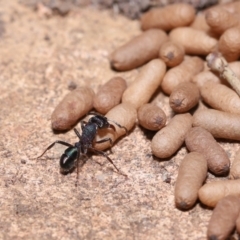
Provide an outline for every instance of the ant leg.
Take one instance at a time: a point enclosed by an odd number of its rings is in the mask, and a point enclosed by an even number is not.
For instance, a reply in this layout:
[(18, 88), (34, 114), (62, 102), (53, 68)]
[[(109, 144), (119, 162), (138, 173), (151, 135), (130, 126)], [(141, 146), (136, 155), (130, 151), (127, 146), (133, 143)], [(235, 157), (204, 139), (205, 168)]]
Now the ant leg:
[(79, 168), (80, 154), (81, 149), (79, 145), (77, 155), (77, 174), (75, 186), (77, 187), (78, 186), (79, 174)]
[(81, 121), (81, 127), (82, 131), (83, 129), (87, 123), (86, 121)]
[(113, 142), (111, 138), (105, 138), (103, 139), (102, 139), (98, 141), (94, 142), (97, 143), (101, 143), (109, 141), (112, 148)]
[(75, 147), (71, 144), (63, 141), (58, 140), (54, 142), (46, 148), (44, 152), (38, 157), (35, 159), (39, 159), (41, 157), (50, 149), (57, 143), (68, 147)]
[(92, 115), (101, 116), (105, 117), (105, 116), (99, 113), (92, 111), (91, 111), (86, 115)]
[(74, 128), (74, 131), (78, 138), (81, 139), (81, 135), (80, 134), (76, 128)]
[(125, 131), (127, 135), (128, 133), (128, 132), (127, 128), (112, 120), (108, 119), (108, 121), (115, 123), (119, 128), (123, 128)]
[(105, 152), (98, 150), (97, 150), (93, 148), (89, 148), (90, 150), (96, 153), (105, 157), (106, 159), (107, 157), (107, 159), (114, 167), (120, 174), (126, 177), (127, 177), (127, 175), (120, 172), (120, 171), (114, 163), (111, 158), (109, 158)]
[(106, 138), (102, 139), (98, 141), (94, 142), (97, 143), (101, 143), (109, 141), (110, 143), (110, 152), (113, 153), (112, 150), (112, 148), (113, 142), (111, 138)]

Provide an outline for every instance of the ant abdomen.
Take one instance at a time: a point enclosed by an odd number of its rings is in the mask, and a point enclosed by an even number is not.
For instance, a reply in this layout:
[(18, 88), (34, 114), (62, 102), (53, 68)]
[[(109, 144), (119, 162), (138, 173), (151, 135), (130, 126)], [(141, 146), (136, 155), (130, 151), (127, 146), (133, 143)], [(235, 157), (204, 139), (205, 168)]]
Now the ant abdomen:
[(62, 155), (60, 159), (60, 166), (62, 171), (64, 172), (68, 172), (74, 168), (75, 166), (75, 162), (77, 158), (78, 150), (76, 147), (70, 147), (65, 150), (65, 151)]

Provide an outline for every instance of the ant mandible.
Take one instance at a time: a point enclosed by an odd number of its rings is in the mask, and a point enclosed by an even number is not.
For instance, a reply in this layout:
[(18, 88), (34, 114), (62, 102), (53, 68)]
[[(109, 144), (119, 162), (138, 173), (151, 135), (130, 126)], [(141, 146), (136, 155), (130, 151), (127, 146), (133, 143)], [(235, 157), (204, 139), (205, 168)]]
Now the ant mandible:
[[(60, 168), (63, 173), (68, 173), (72, 171), (77, 166), (77, 180), (79, 175), (79, 163), (81, 155), (86, 155), (89, 150), (105, 157), (114, 167), (120, 174), (120, 171), (113, 162), (111, 158), (109, 158), (105, 152), (93, 148), (93, 142), (96, 136), (98, 129), (102, 129), (111, 128), (115, 131), (115, 126), (108, 122), (114, 122), (119, 128), (123, 128), (128, 133), (126, 127), (122, 126), (116, 122), (108, 119), (104, 116), (93, 112), (91, 112), (87, 115), (95, 115), (89, 119), (87, 123), (86, 121), (81, 121), (82, 136), (75, 127), (74, 130), (75, 133), (80, 140), (73, 145), (67, 142), (62, 141), (58, 140), (49, 145), (41, 155), (37, 159), (41, 158), (43, 155), (57, 143), (68, 147), (62, 155), (60, 159)], [(111, 138), (104, 138), (94, 143), (101, 143), (109, 141), (111, 146), (113, 142)], [(126, 176), (126, 175), (121, 173), (122, 175)]]

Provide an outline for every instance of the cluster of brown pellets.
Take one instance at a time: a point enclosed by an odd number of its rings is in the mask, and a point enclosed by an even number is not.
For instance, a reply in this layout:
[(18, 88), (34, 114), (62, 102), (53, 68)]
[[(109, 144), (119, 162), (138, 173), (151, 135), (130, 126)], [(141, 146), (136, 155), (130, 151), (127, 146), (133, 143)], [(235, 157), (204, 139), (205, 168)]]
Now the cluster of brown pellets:
[[(187, 210), (193, 207), (198, 200), (209, 207), (215, 208), (209, 226), (207, 235), (209, 239), (226, 239), (236, 226), (239, 233), (240, 229), (240, 152), (237, 153), (232, 165), (227, 154), (218, 142), (218, 139), (240, 140), (240, 98), (235, 91), (239, 86), (231, 86), (226, 82), (232, 73), (235, 85), (240, 83), (235, 81), (240, 75), (240, 63), (236, 61), (240, 56), (240, 1), (212, 7), (200, 13), (196, 13), (193, 7), (185, 3), (173, 4), (163, 8), (157, 8), (149, 11), (143, 15), (140, 22), (142, 34), (130, 40), (110, 54), (110, 66), (117, 71), (125, 71), (141, 67), (136, 79), (129, 85), (122, 77), (114, 77), (101, 87), (95, 95), (90, 88), (78, 88), (66, 96), (52, 114), (52, 128), (58, 130), (67, 130), (77, 123), (85, 114), (93, 108), (107, 117), (130, 130), (134, 127), (136, 120), (144, 128), (156, 132), (152, 140), (151, 146), (152, 154), (161, 159), (169, 159), (185, 144), (189, 152), (183, 159), (180, 165), (175, 187), (175, 199), (176, 207), (182, 210)], [(172, 117), (168, 121), (164, 111), (150, 99), (160, 90), (169, 98), (169, 104), (172, 110)], [(124, 129), (116, 127), (116, 131), (105, 129), (98, 132), (96, 139), (110, 138), (114, 141), (126, 133)], [(209, 172), (216, 176), (230, 176), (231, 180), (220, 180), (204, 184)], [(95, 149), (103, 150), (110, 147), (109, 141), (94, 145)], [(221, 69), (212, 65), (213, 57), (223, 64)], [(208, 58), (209, 62), (205, 61), (207, 55), (213, 52), (219, 53)], [(225, 60), (233, 62), (228, 64)], [(221, 213), (224, 217), (220, 218)]]

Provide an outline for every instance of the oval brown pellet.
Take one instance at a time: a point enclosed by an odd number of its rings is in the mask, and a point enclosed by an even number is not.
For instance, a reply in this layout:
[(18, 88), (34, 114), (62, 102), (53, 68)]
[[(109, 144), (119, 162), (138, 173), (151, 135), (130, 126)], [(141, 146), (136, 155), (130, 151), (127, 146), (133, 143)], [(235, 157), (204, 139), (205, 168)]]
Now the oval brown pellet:
[(211, 28), (212, 31), (220, 35), (229, 28), (230, 28), (239, 24), (240, 19), (238, 14), (230, 12), (224, 9), (224, 7), (220, 8), (221, 7), (217, 8), (213, 8), (206, 11), (205, 18), (207, 23)]
[(132, 39), (128, 42), (114, 51), (110, 57), (110, 62), (112, 67), (117, 70), (122, 71), (130, 70), (138, 67), (153, 59), (158, 57), (159, 50), (161, 46), (168, 38), (167, 34), (163, 31), (159, 29), (151, 29)]
[(166, 41), (168, 42), (163, 43), (160, 49), (159, 53), (159, 57), (165, 62), (168, 67), (173, 67), (178, 65), (183, 61), (184, 57), (185, 54), (184, 49), (182, 46), (171, 41)]
[(207, 206), (212, 208), (215, 207), (219, 200), (220, 200), (226, 196), (231, 195), (240, 195), (240, 179), (236, 180), (228, 180), (224, 179), (226, 180), (220, 180), (208, 183), (204, 185), (200, 188), (198, 193), (199, 199), (203, 204)]
[(80, 87), (76, 89), (67, 94), (63, 99), (57, 106), (53, 112), (51, 116), (52, 128), (55, 130), (67, 130), (71, 128), (76, 124), (78, 120), (91, 110), (93, 106), (93, 101), (94, 93), (92, 89), (88, 87)]
[(224, 240), (228, 238), (235, 227), (236, 221), (240, 212), (240, 197), (236, 195), (230, 195), (223, 198), (219, 201), (214, 209), (208, 226), (207, 235), (209, 240), (215, 239), (218, 240)]
[(200, 109), (194, 113), (193, 118), (193, 126), (200, 127), (204, 128), (205, 129), (211, 133), (215, 138), (220, 138), (234, 140), (240, 140), (240, 123), (239, 118), (240, 120), (240, 114), (234, 114), (212, 109)]
[(211, 81), (209, 82), (221, 83), (221, 80), (219, 76), (211, 71), (207, 70), (208, 71), (203, 71), (199, 73), (192, 78), (192, 82), (196, 84), (199, 88), (203, 86), (206, 82)]
[(181, 147), (184, 142), (184, 139), (187, 133), (191, 127), (192, 125), (192, 118), (191, 114), (187, 113), (183, 114), (179, 114), (174, 116), (167, 125), (167, 126), (158, 131), (153, 138), (152, 141), (151, 145), (152, 153), (156, 156), (160, 158), (168, 158), (174, 154)]
[(199, 101), (200, 95), (199, 89), (198, 88), (194, 83), (188, 82), (183, 82), (176, 86), (172, 92), (170, 96), (169, 101), (171, 107), (175, 112), (180, 113), (186, 112), (188, 111), (195, 106), (196, 106)]
[(122, 98), (122, 102), (125, 103), (129, 103), (131, 104), (137, 109), (144, 104), (149, 102), (149, 101), (153, 94), (157, 89), (160, 85), (165, 74), (166, 70), (166, 66), (164, 62), (162, 60), (158, 59), (154, 59), (145, 65), (141, 70), (132, 84), (127, 88), (123, 94)]
[(186, 26), (190, 24), (194, 19), (195, 15), (195, 10), (190, 4), (182, 3), (174, 3), (176, 4), (171, 4), (167, 6), (159, 8), (155, 8), (151, 10), (144, 14), (143, 15), (141, 19), (141, 26), (143, 30), (146, 30), (152, 28), (159, 28), (168, 31), (174, 28), (181, 26)]
[(239, 58), (240, 54), (240, 41), (239, 43), (240, 35), (240, 25), (238, 25), (238, 26), (227, 29), (221, 36), (219, 39), (218, 44), (218, 50), (228, 62), (236, 61)]
[(193, 76), (203, 70), (204, 66), (203, 60), (198, 57), (186, 57), (183, 62), (177, 66), (172, 68), (168, 70), (163, 79), (161, 85), (162, 90), (167, 94), (170, 95), (174, 89), (177, 85), (183, 82), (190, 82)]
[(159, 130), (165, 126), (166, 122), (166, 115), (162, 109), (155, 105), (148, 103), (150, 104), (145, 104), (141, 106), (138, 110), (138, 120), (140, 125), (145, 128), (149, 130), (155, 131)]
[(206, 82), (200, 89), (200, 93), (204, 102), (211, 106), (212, 108), (223, 111), (233, 113), (240, 113), (240, 99), (236, 92), (228, 87), (222, 84), (220, 84), (213, 82)]
[(188, 154), (187, 154), (181, 162), (180, 165), (178, 172), (178, 175), (175, 186), (175, 203), (178, 208), (182, 210), (186, 210), (191, 208), (196, 202), (198, 198), (198, 191), (202, 185), (207, 176), (207, 161), (205, 157), (201, 154), (196, 152), (192, 152)]
[(99, 89), (93, 100), (93, 106), (97, 111), (98, 112), (102, 114), (106, 114), (107, 112), (115, 106), (119, 104), (121, 100), (123, 92), (126, 90), (127, 86), (126, 80), (121, 77), (113, 77), (113, 78), (109, 80), (109, 81), (99, 88)]
[(205, 55), (209, 54), (211, 52), (216, 48), (218, 41), (214, 38), (209, 36), (206, 32), (189, 27), (180, 27), (172, 30), (169, 35), (170, 40), (179, 44), (183, 46), (186, 54)]
[(226, 153), (221, 146), (220, 146), (209, 132), (203, 128), (199, 127), (193, 127), (187, 134), (185, 140), (186, 145), (189, 151), (195, 151), (201, 153), (206, 157), (208, 164), (208, 168), (213, 174), (218, 175), (224, 175), (228, 173), (230, 165), (230, 161)]

